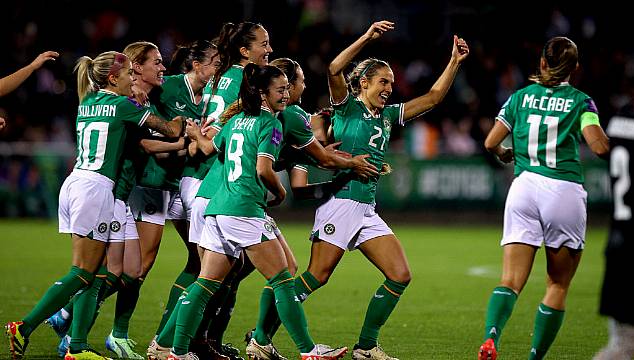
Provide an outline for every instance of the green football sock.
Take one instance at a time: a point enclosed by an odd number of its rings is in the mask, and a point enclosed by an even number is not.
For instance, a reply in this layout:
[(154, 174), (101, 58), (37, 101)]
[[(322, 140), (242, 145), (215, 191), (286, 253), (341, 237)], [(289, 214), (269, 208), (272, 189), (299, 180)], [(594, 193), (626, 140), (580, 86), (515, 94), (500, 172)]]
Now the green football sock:
[(497, 287), (493, 289), (488, 305), (485, 324), (485, 329), (484, 340), (493, 339), (495, 345), (497, 348), (499, 339), (506, 323), (510, 317), (518, 296), (512, 289), (505, 287)]
[(554, 341), (563, 322), (565, 310), (557, 310), (540, 303), (537, 310), (535, 319), (534, 330), (531, 347), (531, 351), (528, 358), (530, 360), (539, 360), (544, 358), (551, 345)]
[(119, 276), (116, 275), (110, 272), (107, 272), (106, 277), (104, 284), (100, 290), (98, 297), (98, 301), (100, 305), (108, 298), (118, 291), (120, 285)]
[(23, 320), (23, 325), (19, 328), (24, 337), (28, 337), (36, 327), (60, 309), (69, 302), (70, 297), (77, 293), (81, 289), (91, 284), (94, 278), (94, 274), (72, 265), (70, 272), (60, 279), (55, 282), (48, 290), (28, 315)]
[(71, 324), (72, 334), (70, 345), (70, 351), (75, 353), (88, 348), (87, 337), (90, 329), (95, 319), (95, 315), (97, 310), (98, 296), (101, 288), (105, 281), (107, 270), (104, 266), (101, 266), (96, 275), (95, 279), (91, 285), (76, 296), (73, 312), (73, 320)]
[(195, 334), (200, 324), (207, 304), (212, 295), (218, 290), (221, 285), (221, 281), (212, 280), (199, 277), (194, 283), (187, 296), (181, 301), (181, 305), (176, 320), (176, 327), (172, 350), (177, 355), (185, 355), (188, 351), (189, 345)]
[(176, 322), (181, 306), (182, 300), (186, 298), (188, 294), (192, 289), (194, 285), (192, 283), (186, 290), (181, 293), (181, 297), (178, 299), (170, 317), (159, 334), (157, 334), (156, 340), (159, 345), (163, 347), (171, 348), (173, 344), (174, 339), (174, 335), (176, 327)]
[(306, 271), (295, 279), (295, 291), (300, 301), (305, 301), (309, 295), (315, 291), (323, 285), (308, 271)]
[[(257, 323), (254, 335), (255, 337), (258, 331), (260, 331), (268, 337), (269, 341), (272, 339), (279, 328), (281, 321), (277, 312), (274, 301), (274, 297), (272, 289), (267, 291), (267, 287), (265, 287), (262, 294), (260, 304), (260, 312), (264, 312), (263, 321)], [(306, 271), (304, 273), (295, 278), (295, 292), (301, 302), (304, 302), (308, 296), (322, 286), (322, 285), (310, 272)], [(264, 335), (263, 334), (259, 334), (260, 338)], [(258, 339), (256, 336), (256, 342)]]
[(275, 296), (275, 304), (281, 320), (298, 349), (303, 353), (309, 352), (313, 349), (315, 344), (309, 334), (306, 320), (302, 305), (295, 292), (293, 277), (287, 269), (286, 269), (268, 280), (267, 285), (273, 289)]
[(222, 304), (225, 303), (230, 293), (231, 287), (224, 282), (223, 283), (218, 290), (210, 299), (207, 305), (200, 325), (194, 339), (198, 339), (210, 338), (213, 334), (212, 328), (216, 325), (216, 316), (221, 310)]
[(121, 282), (116, 301), (114, 322), (112, 332), (114, 337), (123, 338), (128, 338), (129, 323), (137, 304), (139, 297), (140, 289), (143, 283), (144, 279), (142, 278), (135, 279), (124, 273), (121, 275)]
[(237, 298), (237, 290), (240, 282), (233, 282), (228, 292), (224, 295), (224, 300), (217, 313), (212, 319), (208, 327), (208, 331), (207, 335), (208, 339), (215, 340), (217, 344), (222, 344), (224, 334), (230, 321)]
[[(252, 335), (256, 342), (261, 345), (267, 345), (272, 341), (265, 329), (271, 326), (268, 322), (271, 322), (279, 319), (275, 305), (275, 295), (272, 286), (264, 286), (261, 296), (259, 306), (259, 316), (257, 321), (255, 330)], [(274, 313), (276, 319), (272, 319), (272, 313)]]
[(179, 298), (183, 291), (189, 287), (196, 279), (198, 274), (194, 274), (182, 271), (179, 275), (172, 286), (169, 294), (167, 303), (161, 320), (158, 328), (155, 334), (159, 334), (163, 328), (170, 317), (173, 310)]
[(386, 279), (384, 283), (380, 286), (372, 298), (369, 304), (364, 322), (359, 338), (358, 346), (362, 349), (367, 350), (371, 349), (377, 346), (379, 330), (384, 324), (395, 307), (408, 284), (394, 281)]

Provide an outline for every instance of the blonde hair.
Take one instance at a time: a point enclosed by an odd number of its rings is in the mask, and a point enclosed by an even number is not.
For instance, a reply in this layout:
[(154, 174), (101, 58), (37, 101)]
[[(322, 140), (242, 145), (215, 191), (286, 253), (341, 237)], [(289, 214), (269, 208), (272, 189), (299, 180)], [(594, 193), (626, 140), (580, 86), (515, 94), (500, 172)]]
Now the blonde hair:
[(148, 58), (148, 53), (152, 50), (159, 50), (158, 46), (153, 43), (146, 41), (138, 41), (128, 44), (123, 51), (123, 52), (130, 60), (133, 63), (143, 64)]
[(109, 51), (100, 54), (93, 59), (87, 56), (83, 56), (78, 60), (74, 70), (77, 74), (77, 89), (80, 103), (89, 92), (94, 92), (106, 87), (108, 84), (108, 77), (116, 57), (119, 53), (115, 51)]

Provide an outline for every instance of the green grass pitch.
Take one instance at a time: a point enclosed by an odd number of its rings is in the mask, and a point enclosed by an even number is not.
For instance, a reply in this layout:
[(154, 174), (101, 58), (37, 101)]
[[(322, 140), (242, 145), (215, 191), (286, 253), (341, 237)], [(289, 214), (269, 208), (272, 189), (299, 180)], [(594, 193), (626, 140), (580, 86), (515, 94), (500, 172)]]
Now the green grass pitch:
[[(500, 278), (502, 253), (499, 244), (501, 226), (464, 226), (394, 225), (393, 229), (405, 247), (413, 274), (413, 280), (381, 333), (379, 341), (388, 353), (401, 359), (474, 359), (482, 338), (484, 317), (489, 294)], [(23, 221), (0, 221), (0, 322), (18, 320), (28, 312), (47, 288), (69, 270), (71, 250), (68, 235), (57, 234), (57, 224), (53, 222)], [(310, 331), (316, 342), (352, 347), (357, 339), (369, 299), (384, 278), (359, 252), (347, 253), (328, 284), (311, 296), (305, 304)], [(603, 265), (602, 253), (606, 240), (607, 228), (589, 228), (586, 241), (586, 250), (570, 291), (564, 324), (549, 354), (549, 359), (589, 359), (607, 340), (606, 321), (597, 312)], [(170, 286), (184, 264), (185, 250), (172, 226), (168, 224), (157, 260), (142, 289), (138, 308), (131, 322), (131, 337), (139, 342), (137, 350), (143, 354), (159, 322)], [(544, 293), (545, 273), (544, 253), (539, 251), (532, 274), (503, 333), (499, 353), (503, 359), (521, 359), (527, 357), (536, 307)], [(259, 298), (264, 279), (258, 274), (253, 274), (241, 284), (234, 316), (224, 339), (244, 350), (243, 336), (256, 322)], [(306, 240), (311, 224), (281, 222), (280, 226), (296, 254), (302, 272), (307, 265), (310, 243)], [(33, 333), (26, 358), (54, 359), (58, 338), (48, 326), (42, 325)], [(95, 348), (105, 353), (104, 340), (113, 321), (114, 297), (107, 300), (88, 339)], [(281, 352), (293, 359), (297, 354), (286, 332), (282, 328), (274, 340)], [(7, 342), (5, 338), (0, 359), (8, 358)]]

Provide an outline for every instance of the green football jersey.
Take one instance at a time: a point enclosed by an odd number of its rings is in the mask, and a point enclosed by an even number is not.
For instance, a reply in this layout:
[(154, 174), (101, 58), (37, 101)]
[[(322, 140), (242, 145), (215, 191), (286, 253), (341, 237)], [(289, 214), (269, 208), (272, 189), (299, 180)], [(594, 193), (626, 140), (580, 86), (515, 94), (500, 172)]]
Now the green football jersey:
[[(205, 107), (203, 111), (203, 118), (214, 122), (212, 126), (219, 130), (223, 127), (219, 120), (220, 116), (230, 104), (237, 100), (239, 96), (239, 91), (242, 80), (244, 67), (237, 65), (233, 65), (220, 78), (215, 95), (213, 92), (211, 81), (207, 84), (203, 92), (205, 100)], [(197, 196), (208, 198), (215, 192), (219, 176), (213, 175), (220, 170), (221, 164), (215, 165), (217, 156), (215, 155), (203, 160), (208, 171), (202, 172), (198, 172), (192, 177), (205, 180), (210, 172), (213, 177), (202, 183)]]
[(240, 88), (243, 76), (244, 67), (239, 65), (233, 65), (222, 75), (218, 83), (218, 86), (215, 94), (212, 94), (211, 81), (204, 90), (204, 94), (208, 94), (210, 97), (203, 114), (204, 118), (219, 119), (221, 114), (234, 102), (238, 100)]
[(532, 84), (513, 93), (502, 107), (497, 117), (509, 130), (512, 134), (512, 139), (515, 165), (514, 170), (516, 176), (525, 171), (531, 171), (552, 178), (580, 183), (584, 182), (579, 155), (579, 145), (581, 134), (581, 116), (589, 112), (598, 117), (598, 112), (593, 100), (587, 95), (567, 83), (563, 83), (554, 87), (548, 87), (538, 84)]
[(317, 164), (317, 161), (307, 154), (302, 149), (309, 145), (312, 141), (316, 141), (312, 131), (309, 114), (299, 106), (294, 104), (289, 106), (277, 115), (283, 126), (283, 143), (279, 158), (275, 165), (275, 171), (290, 170), (294, 164), (299, 163)]
[(78, 152), (75, 167), (77, 169), (94, 171), (115, 181), (120, 167), (120, 161), (123, 151), (127, 131), (126, 126), (141, 126), (150, 114), (147, 108), (138, 107), (125, 96), (121, 96), (106, 90), (100, 90), (86, 95), (78, 108), (78, 115), (76, 120), (77, 148)]
[[(364, 154), (369, 154), (367, 161), (380, 169), (387, 151), (392, 127), (395, 124), (403, 125), (403, 120), (404, 103), (386, 106), (376, 115), (372, 114), (361, 100), (348, 95), (344, 101), (333, 106), (334, 112), (332, 120), (335, 141), (342, 142), (339, 149), (349, 153), (353, 156)], [(364, 203), (374, 203), (379, 175), (366, 179), (362, 179), (355, 176), (339, 191), (335, 194), (335, 198), (349, 199)], [(335, 176), (350, 176), (351, 170), (339, 170)]]
[(222, 179), (206, 210), (205, 215), (221, 215), (265, 218), (267, 190), (257, 174), (256, 167), (258, 156), (265, 156), (274, 161), (277, 159), (282, 143), (282, 127), (280, 121), (272, 114), (268, 110), (262, 109), (260, 116), (246, 116), (243, 112), (236, 115), (225, 125), (219, 134), (214, 137), (214, 146), (219, 150), (224, 149), (223, 158)]
[[(153, 89), (150, 96), (152, 103), (155, 107), (158, 114), (165, 119), (170, 120), (177, 116), (182, 116), (197, 119), (201, 116), (204, 106), (203, 100), (195, 104), (194, 93), (188, 80), (185, 74), (180, 74), (164, 77), (164, 81), (160, 88)], [(180, 179), (183, 175), (185, 167), (185, 158), (182, 157), (172, 156), (166, 159), (161, 159), (151, 156), (149, 159), (139, 182), (142, 186), (174, 191), (178, 190)], [(155, 131), (151, 131), (151, 137), (157, 140), (164, 139), (163, 135)]]
[[(183, 116), (187, 118), (191, 118), (199, 124), (205, 108), (205, 96), (204, 92), (200, 101), (196, 102), (195, 95), (190, 82), (186, 74), (181, 74), (177, 75), (169, 76), (164, 77), (164, 82), (162, 85), (162, 91), (160, 97), (160, 101), (157, 105), (157, 109), (162, 116), (167, 119), (172, 119), (177, 116)], [(200, 157), (186, 157), (184, 167), (182, 172), (182, 176), (196, 177), (193, 175), (204, 176), (209, 168)]]
[(122, 156), (120, 170), (117, 178), (115, 182), (114, 193), (115, 198), (127, 202), (129, 195), (136, 183), (137, 173), (139, 168), (143, 168), (148, 159), (148, 155), (139, 148), (139, 140), (143, 137), (142, 133), (147, 133), (147, 129), (143, 128), (128, 129), (128, 130), (125, 142), (124, 152)]
[[(215, 193), (222, 178), (222, 173), (223, 159), (219, 157), (219, 153), (217, 152), (208, 157), (206, 161), (210, 166), (209, 170), (203, 179), (196, 196), (208, 199), (211, 199), (214, 194)], [(217, 137), (224, 125), (217, 118), (212, 126), (218, 131)]]

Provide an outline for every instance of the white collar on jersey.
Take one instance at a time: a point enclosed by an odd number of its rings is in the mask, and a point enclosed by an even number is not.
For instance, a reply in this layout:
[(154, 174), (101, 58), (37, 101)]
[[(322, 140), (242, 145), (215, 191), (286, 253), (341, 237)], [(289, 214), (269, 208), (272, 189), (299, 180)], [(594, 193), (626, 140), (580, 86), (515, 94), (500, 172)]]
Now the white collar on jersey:
[(100, 92), (116, 96), (118, 96), (120, 95), (110, 90), (104, 89), (99, 89), (98, 92)]
[(355, 97), (355, 101), (356, 100), (362, 105), (365, 110), (367, 114), (367, 116), (364, 112), (364, 118), (378, 118), (382, 115), (381, 114), (378, 109), (374, 112), (376, 113), (371, 112), (365, 104), (359, 97)]

